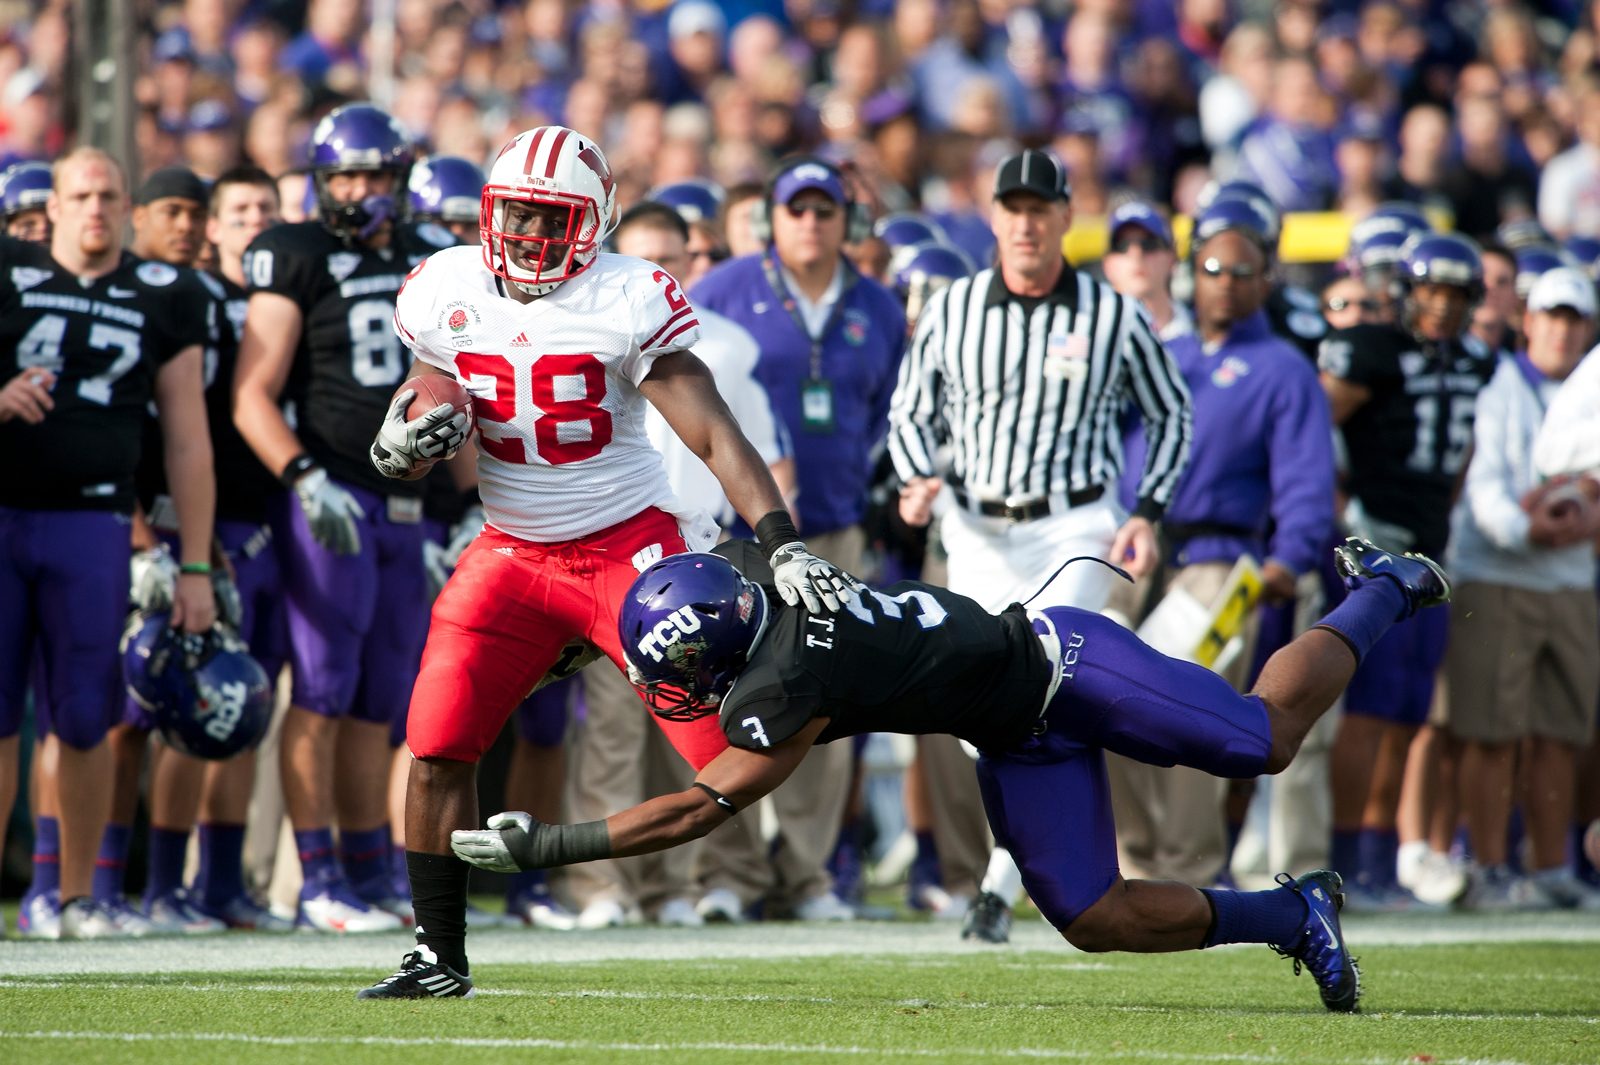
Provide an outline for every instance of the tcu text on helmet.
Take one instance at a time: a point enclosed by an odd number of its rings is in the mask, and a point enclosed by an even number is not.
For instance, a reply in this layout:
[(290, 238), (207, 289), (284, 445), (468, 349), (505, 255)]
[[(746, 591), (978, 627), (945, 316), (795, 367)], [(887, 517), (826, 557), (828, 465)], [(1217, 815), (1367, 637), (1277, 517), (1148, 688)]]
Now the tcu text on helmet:
[(649, 655), (653, 661), (662, 661), (665, 648), (679, 641), (683, 636), (698, 631), (701, 627), (701, 619), (691, 607), (685, 606), (674, 611), (655, 624), (637, 644), (639, 653)]

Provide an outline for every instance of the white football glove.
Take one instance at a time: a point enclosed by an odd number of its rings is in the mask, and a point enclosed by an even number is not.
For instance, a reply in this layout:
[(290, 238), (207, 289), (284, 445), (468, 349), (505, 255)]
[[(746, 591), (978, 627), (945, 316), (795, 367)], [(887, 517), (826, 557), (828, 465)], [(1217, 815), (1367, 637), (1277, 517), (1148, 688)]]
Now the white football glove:
[(160, 543), (155, 547), (134, 553), (130, 562), (130, 602), (137, 609), (147, 612), (167, 611), (172, 607), (179, 567), (166, 543)]
[(406, 421), (406, 410), (418, 394), (412, 389), (408, 389), (395, 396), (369, 453), (373, 466), (386, 477), (399, 478), (414, 472), (419, 466), (453, 456), (466, 441), (470, 422), (468, 414), (447, 404), (441, 404), (415, 420)]
[(361, 551), (360, 537), (356, 522), (366, 516), (363, 507), (346, 489), (329, 479), (326, 469), (316, 467), (295, 482), (294, 489), (316, 542), (337, 555), (355, 555)]
[(776, 588), (786, 604), (794, 606), (803, 602), (807, 610), (815, 614), (837, 612), (857, 596), (858, 581), (845, 571), (810, 553), (802, 542), (797, 541), (779, 548), (771, 556), (769, 561), (774, 573)]
[(461, 519), (452, 530), (451, 537), (444, 549), (446, 564), (452, 568), (459, 564), (460, 557), (484, 528), (486, 520), (483, 508), (477, 504), (467, 508)]
[(501, 829), (509, 829), (519, 842), (526, 839), (533, 831), (537, 822), (526, 812), (514, 811), (498, 813), (487, 819), (487, 830), (456, 830), (451, 833), (451, 848), (458, 857), (474, 866), (495, 872), (514, 873), (524, 869), (513, 856)]

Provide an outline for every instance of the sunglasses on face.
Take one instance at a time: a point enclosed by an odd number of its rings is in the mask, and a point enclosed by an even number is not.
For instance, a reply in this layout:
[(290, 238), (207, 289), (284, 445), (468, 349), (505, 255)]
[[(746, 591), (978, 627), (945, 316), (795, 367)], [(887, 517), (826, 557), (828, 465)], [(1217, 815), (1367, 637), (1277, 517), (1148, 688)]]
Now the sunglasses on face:
[(1366, 298), (1355, 300), (1340, 296), (1334, 296), (1325, 301), (1324, 308), (1326, 312), (1342, 312), (1352, 307), (1357, 307), (1361, 312), (1370, 313), (1377, 313), (1382, 309), (1380, 303), (1376, 299)]
[(689, 251), (690, 259), (707, 258), (713, 263), (719, 263), (729, 258), (731, 254), (728, 249), (719, 246), (715, 247)]
[(1167, 250), (1167, 245), (1152, 235), (1118, 237), (1112, 244), (1110, 249), (1113, 254), (1125, 254), (1136, 248), (1147, 255)]
[(1210, 277), (1218, 277), (1225, 274), (1237, 280), (1249, 280), (1258, 276), (1258, 268), (1246, 263), (1240, 263), (1224, 266), (1216, 257), (1209, 257), (1200, 264), (1202, 273)]
[(800, 203), (789, 203), (784, 206), (792, 218), (799, 219), (809, 212), (815, 215), (819, 222), (826, 222), (831, 220), (839, 214), (840, 208), (836, 203), (821, 201)]

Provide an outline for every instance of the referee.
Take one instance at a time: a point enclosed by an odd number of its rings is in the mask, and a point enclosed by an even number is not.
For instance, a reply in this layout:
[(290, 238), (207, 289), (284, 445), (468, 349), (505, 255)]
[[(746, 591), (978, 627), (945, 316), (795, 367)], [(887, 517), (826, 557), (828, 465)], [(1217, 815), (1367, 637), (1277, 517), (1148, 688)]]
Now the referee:
[[(926, 525), (945, 482), (952, 502), (939, 529), (950, 560), (949, 587), (996, 609), (1028, 597), (1066, 558), (1090, 554), (1123, 564), (1137, 578), (1158, 562), (1153, 526), (1174, 491), (1188, 456), (1192, 419), (1187, 387), (1137, 302), (1067, 265), (1060, 250), (1072, 216), (1064, 168), (1050, 155), (1029, 149), (1005, 159), (997, 171), (991, 222), (998, 244), (998, 265), (956, 282), (934, 297), (921, 317), (891, 402), (889, 443), (896, 470), (905, 483), (899, 510), (909, 525)], [(1114, 497), (1122, 462), (1120, 420), (1131, 399), (1142, 417), (1150, 444), (1133, 516), (1126, 516)], [(1113, 578), (1104, 566), (1069, 566), (1034, 603), (1099, 610)]]
[[(1097, 612), (1104, 606), (1114, 577), (1107, 567), (1083, 562), (1055, 571), (1073, 556), (1106, 557), (1140, 577), (1157, 567), (1158, 553), (1153, 525), (1170, 499), (1188, 458), (1192, 419), (1188, 389), (1138, 302), (1067, 266), (1060, 249), (1072, 218), (1066, 174), (1052, 155), (1028, 150), (1005, 159), (997, 170), (991, 219), (999, 263), (936, 294), (920, 318), (891, 402), (889, 448), (903, 488), (899, 514), (911, 526), (927, 525), (945, 483), (950, 484), (939, 531), (949, 559), (948, 586), (995, 611), (1033, 596), (1030, 607), (1069, 605)], [(962, 934), (1000, 943), (1008, 939), (1011, 907), (1021, 894), (1020, 875), (1005, 850), (995, 850)], [(1142, 416), (1149, 446), (1135, 512), (1128, 517), (1114, 491), (1122, 468), (1121, 421), (1130, 399)], [(956, 808), (977, 798), (972, 773), (941, 759), (929, 792), (949, 797)], [(956, 810), (934, 806), (935, 821), (955, 820)]]

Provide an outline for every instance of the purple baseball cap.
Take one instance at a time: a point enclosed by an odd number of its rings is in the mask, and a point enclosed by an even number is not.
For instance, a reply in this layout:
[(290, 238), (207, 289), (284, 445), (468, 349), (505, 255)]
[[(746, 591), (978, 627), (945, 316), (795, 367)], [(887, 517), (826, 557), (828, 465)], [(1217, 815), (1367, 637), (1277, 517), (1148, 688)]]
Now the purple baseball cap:
[(1170, 248), (1175, 245), (1169, 223), (1154, 207), (1142, 201), (1133, 200), (1122, 203), (1111, 212), (1108, 219), (1108, 235), (1114, 241), (1118, 230), (1126, 225), (1133, 225), (1145, 230), (1157, 238)]
[(809, 190), (821, 191), (837, 203), (846, 204), (849, 199), (838, 172), (815, 160), (802, 160), (783, 170), (774, 182), (772, 200), (775, 204), (787, 204), (801, 192)]

